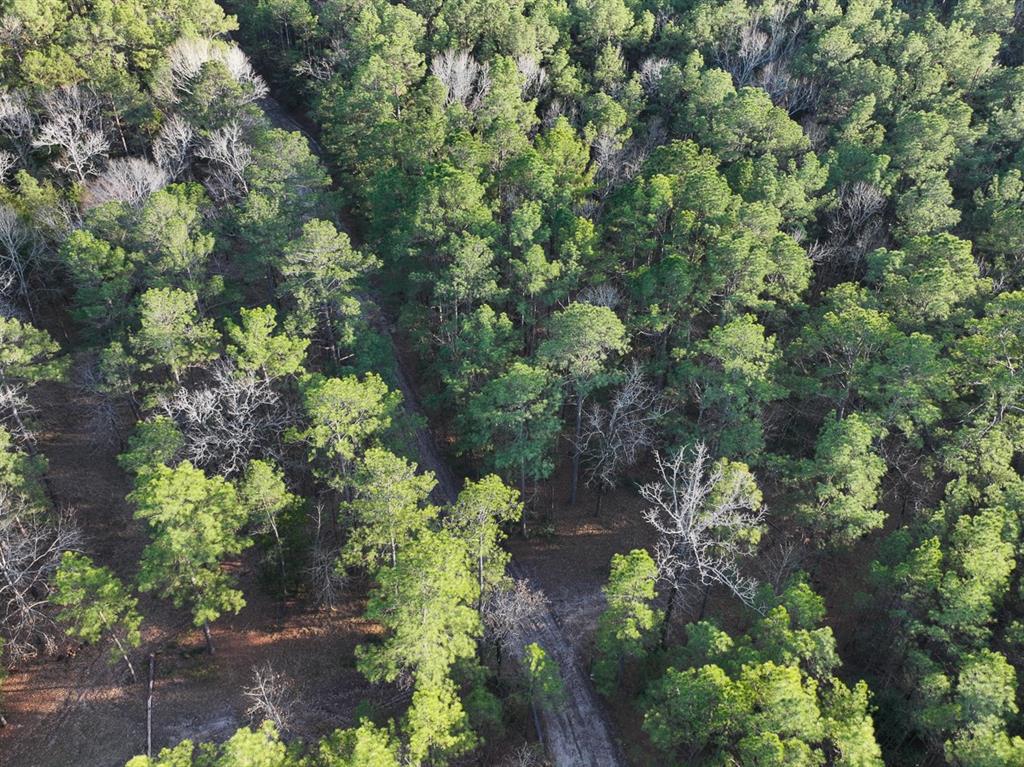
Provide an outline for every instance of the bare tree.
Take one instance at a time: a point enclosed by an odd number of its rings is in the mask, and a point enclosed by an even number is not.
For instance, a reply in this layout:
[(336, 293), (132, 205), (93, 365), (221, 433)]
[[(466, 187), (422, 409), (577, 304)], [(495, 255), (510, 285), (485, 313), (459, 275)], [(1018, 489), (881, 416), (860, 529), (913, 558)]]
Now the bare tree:
[(457, 51), (450, 49), (433, 57), (431, 64), (431, 73), (447, 88), (446, 105), (457, 103), (471, 110), (479, 107), (490, 88), (489, 64), (476, 62), (468, 50)]
[(334, 610), (347, 584), (347, 577), (343, 569), (338, 567), (338, 547), (332, 544), (323, 523), (324, 515), (322, 506), (317, 504), (315, 514), (315, 530), (314, 541), (310, 557), (310, 563), (305, 572), (312, 591), (321, 607), (330, 610)]
[(703, 589), (702, 615), (710, 587), (717, 584), (727, 588), (746, 605), (753, 606), (757, 584), (755, 579), (741, 573), (740, 564), (756, 547), (765, 514), (754, 479), (744, 467), (719, 461), (713, 462), (704, 443), (699, 442), (690, 450), (680, 449), (666, 459), (656, 452), (656, 462), (660, 480), (642, 485), (639, 493), (650, 505), (643, 516), (659, 533), (656, 554), (660, 578), (670, 585), (662, 629), (662, 641), (664, 645), (675, 604), (680, 596), (687, 599)]
[(239, 123), (233, 122), (214, 131), (196, 147), (196, 155), (212, 163), (206, 179), (206, 186), (214, 197), (220, 200), (227, 200), (241, 198), (249, 191), (245, 173), (252, 160), (252, 148), (245, 140), (244, 131)]
[(664, 58), (659, 58), (649, 57), (642, 62), (639, 69), (639, 80), (641, 85), (646, 93), (650, 94), (656, 91), (665, 72), (671, 65), (671, 60)]
[(1, 150), (0, 151), (0, 183), (4, 183), (7, 177), (18, 164), (18, 158), (13, 153)]
[(160, 400), (160, 409), (177, 424), (185, 439), (184, 456), (196, 466), (211, 467), (225, 475), (232, 475), (242, 470), (251, 457), (279, 457), (278, 450), (281, 435), (295, 420), (280, 396), (264, 377), (238, 371), (227, 361), (219, 361), (211, 367), (209, 385), (194, 389), (181, 388), (174, 394)]
[(221, 64), (243, 89), (246, 103), (254, 102), (266, 97), (268, 90), (265, 82), (255, 71), (245, 54), (235, 45), (216, 40), (193, 36), (180, 38), (167, 49), (167, 68), (158, 76), (154, 85), (154, 92), (158, 99), (171, 104), (177, 103), (183, 94), (191, 94), (205, 65), (214, 62)]
[(102, 124), (100, 101), (90, 90), (74, 85), (59, 88), (43, 96), (41, 101), (46, 117), (33, 142), (33, 146), (40, 147), (56, 146), (62, 151), (54, 163), (56, 169), (74, 176), (80, 183), (94, 173), (98, 162), (109, 151), (109, 142)]
[(36, 655), (40, 648), (45, 652), (53, 652), (62, 633), (55, 623), (49, 605), (51, 584), (63, 552), (78, 547), (82, 541), (78, 531), (71, 523), (67, 515), (60, 515), (53, 521), (49, 521), (47, 512), (29, 507), (23, 496), (8, 487), (1, 487), (0, 492), (0, 634), (10, 658), (15, 661)]
[(500, 764), (500, 767), (545, 767), (548, 763), (545, 757), (543, 748), (539, 744), (529, 743), (523, 743), (506, 756)]
[(589, 286), (582, 290), (577, 300), (597, 306), (602, 306), (614, 309), (621, 303), (621, 294), (617, 288), (610, 283), (605, 282), (598, 285)]
[(504, 648), (521, 643), (523, 638), (536, 618), (547, 608), (548, 602), (546, 595), (538, 589), (534, 589), (525, 579), (505, 579), (499, 586), (488, 593), (482, 602), (482, 617), (485, 637), (494, 643), (498, 662), (500, 668)]
[(0, 283), (6, 283), (24, 302), (30, 313), (33, 313), (29, 282), (31, 271), (38, 263), (45, 249), (42, 241), (10, 206), (0, 203)]
[(176, 115), (172, 115), (167, 119), (153, 143), (152, 151), (157, 164), (167, 172), (172, 179), (176, 180), (184, 176), (190, 167), (192, 153), (195, 147), (196, 139), (194, 128), (183, 117)]
[(114, 201), (121, 202), (134, 206), (142, 202), (152, 194), (167, 185), (171, 179), (166, 170), (143, 158), (127, 157), (111, 160), (101, 174), (87, 183), (84, 202), (84, 206), (88, 208)]
[(0, 135), (5, 135), (18, 152), (23, 162), (32, 146), (33, 131), (35, 125), (32, 113), (24, 97), (16, 91), (10, 92), (0, 92)]
[(291, 684), (284, 675), (277, 671), (267, 662), (259, 666), (254, 666), (251, 686), (242, 691), (250, 703), (245, 713), (255, 725), (267, 721), (272, 722), (280, 733), (286, 733), (290, 731), (298, 709), (298, 701)]
[(548, 79), (546, 71), (533, 55), (523, 54), (516, 58), (516, 66), (523, 78), (522, 95), (525, 99), (535, 98), (544, 90)]
[(657, 424), (670, 409), (668, 402), (647, 379), (638, 363), (634, 362), (628, 372), (625, 380), (616, 391), (607, 407), (595, 405), (588, 409), (578, 447), (583, 458), (586, 475), (586, 485), (598, 487), (598, 514), (604, 493), (614, 488), (625, 470), (636, 465), (647, 451), (654, 447), (657, 436)]

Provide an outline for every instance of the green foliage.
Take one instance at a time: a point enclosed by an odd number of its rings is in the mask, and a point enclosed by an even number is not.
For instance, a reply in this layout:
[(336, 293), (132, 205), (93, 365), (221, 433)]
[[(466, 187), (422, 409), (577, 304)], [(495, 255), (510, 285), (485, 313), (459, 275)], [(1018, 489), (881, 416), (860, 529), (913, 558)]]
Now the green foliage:
[(199, 317), (196, 294), (174, 288), (154, 288), (145, 292), (139, 299), (140, 327), (130, 340), (131, 350), (138, 360), (140, 369), (145, 371), (167, 368), (177, 382), (188, 368), (208, 362), (216, 357), (219, 338), (211, 320), (204, 320)]
[(313, 764), (317, 767), (400, 767), (399, 750), (394, 738), (394, 734), (388, 729), (380, 728), (364, 718), (357, 727), (346, 730), (337, 730), (320, 742)]
[(242, 594), (234, 585), (233, 579), (222, 568), (223, 560), (240, 553), (252, 542), (240, 532), (247, 519), (247, 511), (239, 501), (234, 487), (221, 477), (208, 477), (185, 460), (175, 467), (159, 466), (139, 475), (136, 486), (129, 498), (136, 506), (135, 517), (146, 522), (152, 539), (143, 552), (139, 574), (139, 589), (144, 592), (155, 591), (172, 600), (176, 607), (188, 606), (196, 626), (208, 624), (226, 612), (237, 613), (245, 604)]
[(369, 448), (358, 464), (353, 481), (356, 498), (342, 505), (343, 517), (350, 519), (351, 532), (343, 550), (341, 562), (351, 565), (359, 564), (372, 571), (384, 561), (389, 561), (392, 567), (397, 565), (399, 551), (425, 530), (430, 522), (437, 516), (438, 510), (429, 503), (429, 497), (437, 483), (432, 472), (418, 474), (416, 465), (384, 449)]
[(308, 340), (277, 331), (276, 311), (270, 306), (240, 310), (240, 324), (228, 321), (226, 328), (227, 343), (226, 350), (228, 356), (240, 370), (258, 372), (269, 378), (294, 375), (302, 371)]
[(64, 608), (58, 615), (59, 620), (67, 624), (69, 634), (89, 644), (95, 644), (105, 637), (111, 637), (115, 644), (111, 652), (111, 662), (116, 663), (123, 659), (131, 666), (127, 656), (128, 648), (138, 648), (141, 640), (139, 628), (142, 619), (137, 610), (137, 599), (132, 596), (118, 578), (108, 568), (94, 565), (88, 557), (72, 552), (64, 552), (55, 579), (56, 590), (53, 599), (54, 603)]
[(500, 546), (506, 536), (503, 528), (521, 520), (523, 512), (523, 505), (518, 490), (507, 487), (497, 475), (488, 475), (476, 482), (467, 479), (455, 503), (448, 509), (444, 522), (446, 528), (465, 541), (471, 556), (475, 561), (481, 597), (505, 576), (505, 569), (510, 557)]
[(548, 654), (543, 647), (534, 642), (526, 645), (523, 649), (523, 670), (529, 698), (534, 704), (543, 708), (554, 708), (564, 699), (565, 693), (558, 664)]
[(881, 752), (875, 740), (866, 686), (862, 682), (850, 688), (832, 674), (838, 664), (831, 629), (812, 627), (824, 616), (819, 607), (792, 617), (785, 604), (806, 604), (815, 600), (804, 582), (798, 580), (785, 591), (780, 604), (755, 623), (748, 634), (735, 641), (709, 624), (690, 624), (689, 641), (680, 654), (687, 666), (673, 666), (651, 684), (643, 700), (644, 728), (654, 745), (666, 753), (703, 754), (703, 763), (780, 764), (819, 765), (836, 753), (838, 765), (882, 765)]
[(646, 652), (657, 617), (652, 605), (658, 573), (656, 563), (644, 549), (636, 549), (626, 554), (613, 554), (608, 582), (603, 590), (608, 605), (599, 618), (595, 641), (598, 657), (592, 672), (598, 690), (608, 698), (620, 687), (623, 664), (626, 660), (642, 658)]

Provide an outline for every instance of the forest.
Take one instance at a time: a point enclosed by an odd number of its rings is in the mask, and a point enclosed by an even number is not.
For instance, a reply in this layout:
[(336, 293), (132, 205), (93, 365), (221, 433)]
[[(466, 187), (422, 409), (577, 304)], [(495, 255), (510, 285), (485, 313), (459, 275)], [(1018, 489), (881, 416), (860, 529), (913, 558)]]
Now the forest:
[(223, 0), (0, 0), (0, 765), (21, 767), (1024, 767), (1024, 246), (1024, 2), (1020, 0)]

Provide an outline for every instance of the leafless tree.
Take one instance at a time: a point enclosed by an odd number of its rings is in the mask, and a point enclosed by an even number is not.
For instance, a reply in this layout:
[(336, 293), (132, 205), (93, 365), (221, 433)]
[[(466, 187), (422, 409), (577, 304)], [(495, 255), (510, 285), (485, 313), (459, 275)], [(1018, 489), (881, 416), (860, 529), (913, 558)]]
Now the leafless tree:
[(238, 199), (249, 191), (245, 173), (252, 160), (252, 148), (245, 140), (244, 130), (238, 122), (232, 122), (227, 125), (212, 132), (196, 149), (197, 156), (209, 161), (211, 165), (206, 181), (206, 186), (214, 197), (220, 200)]
[(246, 93), (246, 102), (251, 103), (266, 97), (268, 89), (264, 81), (255, 71), (245, 54), (236, 45), (195, 36), (180, 38), (167, 49), (167, 67), (156, 80), (153, 91), (159, 99), (166, 103), (173, 104), (178, 102), (182, 94), (191, 93), (205, 65), (214, 62), (221, 64)]
[(195, 147), (196, 139), (194, 128), (185, 119), (178, 115), (172, 115), (167, 119), (153, 143), (152, 151), (157, 164), (167, 172), (172, 179), (177, 180), (184, 176), (190, 167), (192, 153)]
[(347, 577), (343, 569), (338, 566), (338, 547), (332, 543), (323, 523), (324, 518), (323, 507), (318, 504), (315, 511), (315, 523), (316, 527), (309, 565), (305, 571), (311, 590), (320, 606), (329, 610), (334, 610), (347, 584)]
[(607, 282), (597, 285), (589, 286), (582, 290), (577, 300), (597, 306), (602, 306), (614, 309), (621, 303), (621, 294), (617, 288), (612, 284)]
[(598, 508), (605, 492), (615, 487), (625, 470), (637, 464), (648, 450), (654, 447), (657, 436), (657, 424), (670, 409), (668, 402), (647, 379), (638, 363), (634, 361), (624, 381), (616, 391), (607, 407), (595, 405), (588, 409), (578, 447), (583, 458), (588, 486), (598, 486)]
[(710, 588), (716, 584), (726, 587), (745, 604), (753, 607), (757, 583), (755, 579), (741, 573), (740, 562), (754, 550), (765, 514), (752, 478), (748, 472), (734, 465), (726, 468), (722, 461), (713, 462), (704, 443), (698, 442), (691, 450), (680, 449), (667, 458), (655, 453), (659, 479), (640, 487), (640, 495), (650, 505), (643, 516), (659, 533), (656, 554), (660, 578), (670, 586), (662, 629), (662, 640), (664, 644), (675, 603), (679, 597), (690, 598), (702, 589), (705, 602)]
[(838, 200), (828, 222), (829, 235), (826, 242), (813, 245), (809, 253), (818, 265), (816, 276), (820, 279), (853, 279), (858, 277), (867, 254), (885, 244), (884, 212), (887, 202), (885, 195), (877, 187), (865, 182), (842, 185), (838, 191)]
[(482, 617), (485, 637), (494, 643), (499, 665), (501, 664), (503, 649), (511, 645), (520, 644), (534, 621), (547, 607), (548, 601), (546, 596), (542, 591), (535, 589), (525, 579), (506, 579), (486, 595), (482, 604)]
[(127, 157), (113, 159), (99, 175), (87, 183), (84, 204), (88, 208), (114, 201), (135, 206), (169, 183), (170, 177), (163, 168), (143, 158)]
[(802, 14), (795, 14), (798, 4), (797, 0), (777, 0), (756, 12), (721, 37), (716, 52), (716, 63), (731, 74), (737, 87), (750, 86), (760, 87), (770, 95), (774, 103), (793, 113), (813, 108), (819, 94), (816, 85), (807, 79), (794, 76), (790, 71), (789, 64), (794, 55), (805, 24)]
[(84, 182), (87, 177), (95, 172), (99, 160), (106, 155), (109, 149), (109, 142), (102, 124), (100, 100), (89, 89), (73, 85), (60, 87), (42, 97), (41, 102), (46, 118), (35, 137), (32, 146), (41, 147), (57, 146), (61, 152), (54, 164), (57, 169), (74, 176), (79, 182)]
[(17, 156), (10, 152), (0, 150), (0, 183), (4, 183), (7, 177), (17, 165), (18, 161)]
[(516, 58), (517, 69), (524, 79), (522, 89), (522, 96), (527, 99), (535, 98), (543, 91), (548, 79), (546, 71), (533, 55), (523, 54)]
[(529, 743), (523, 743), (506, 756), (500, 764), (500, 767), (545, 767), (548, 763), (545, 757), (543, 749), (539, 744)]
[(666, 58), (659, 58), (649, 57), (642, 62), (639, 69), (639, 77), (640, 83), (646, 93), (650, 94), (656, 91), (665, 72), (671, 65), (672, 62)]
[(31, 148), (34, 128), (34, 120), (30, 109), (24, 97), (16, 91), (10, 92), (0, 92), (0, 135), (6, 136), (18, 152), (23, 162)]
[(251, 686), (242, 691), (250, 703), (245, 713), (255, 725), (266, 721), (272, 722), (280, 733), (289, 733), (298, 710), (298, 701), (291, 683), (283, 674), (275, 670), (271, 663), (267, 662), (259, 666), (254, 666)]
[(51, 522), (46, 511), (30, 508), (23, 497), (6, 486), (0, 490), (0, 635), (5, 641), (6, 652), (13, 661), (36, 655), (40, 651), (53, 652), (61, 632), (55, 624), (49, 605), (50, 585), (64, 551), (78, 548), (82, 537), (66, 515), (61, 515)]
[(15, 210), (6, 204), (0, 203), (0, 283), (6, 282), (24, 302), (30, 313), (33, 312), (29, 282), (32, 270), (37, 266), (45, 250), (45, 244), (21, 218)]
[(473, 111), (479, 107), (490, 88), (489, 64), (476, 62), (468, 50), (457, 51), (450, 49), (433, 57), (431, 64), (431, 72), (447, 89), (446, 105), (457, 103)]
[(293, 422), (293, 417), (280, 396), (264, 377), (237, 371), (225, 360), (211, 366), (209, 383), (199, 388), (181, 388), (174, 394), (161, 400), (160, 409), (177, 424), (185, 439), (184, 456), (196, 466), (211, 467), (226, 475), (232, 475), (242, 470), (251, 457), (279, 457), (278, 450), (281, 435)]

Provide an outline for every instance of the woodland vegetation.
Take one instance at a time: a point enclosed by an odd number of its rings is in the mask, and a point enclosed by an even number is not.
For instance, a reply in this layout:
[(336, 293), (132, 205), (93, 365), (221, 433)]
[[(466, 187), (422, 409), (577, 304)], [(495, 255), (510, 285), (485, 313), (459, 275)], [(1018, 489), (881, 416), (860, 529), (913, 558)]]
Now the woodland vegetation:
[[(565, 703), (557, 663), (525, 630), (545, 598), (508, 569), (507, 537), (544, 535), (559, 504), (593, 503), (596, 516), (625, 514), (615, 499), (637, 496), (654, 544), (613, 557), (586, 667), (598, 692), (640, 722), (623, 749), (636, 764), (1014, 767), (1024, 764), (1021, 676), (1024, 654), (1024, 4), (1015, 0), (327, 0), (0, 0), (0, 646), (8, 669), (54, 652), (65, 638), (104, 646), (129, 679), (143, 677), (138, 593), (153, 593), (187, 612), (215, 654), (210, 625), (246, 604), (229, 562), (255, 556), (273, 593), (330, 607), (358, 582), (371, 583), (364, 613), (381, 631), (355, 654), (365, 678), (412, 690), (407, 710), (393, 718), (370, 716), (315, 743), (288, 737), (288, 706), (272, 668), (255, 674), (253, 723), (222, 743), (182, 743), (129, 761), (130, 767), (386, 767), (472, 763), (486, 743), (503, 739), (510, 709), (542, 711)], [(46, 454), (37, 448), (35, 386), (59, 380), (95, 394), (94, 432), (116, 444), (147, 543), (130, 582), (100, 562), (48, 486)], [(389, 327), (392, 320), (438, 440), (467, 479), (449, 503), (415, 444), (421, 422), (403, 403)], [(318, 138), (276, 128), (263, 109), (271, 93)], [(538, 749), (516, 748), (505, 764), (543, 765)], [(557, 476), (566, 490), (553, 512), (541, 501)], [(76, 329), (66, 344), (51, 331), (66, 313)]]

